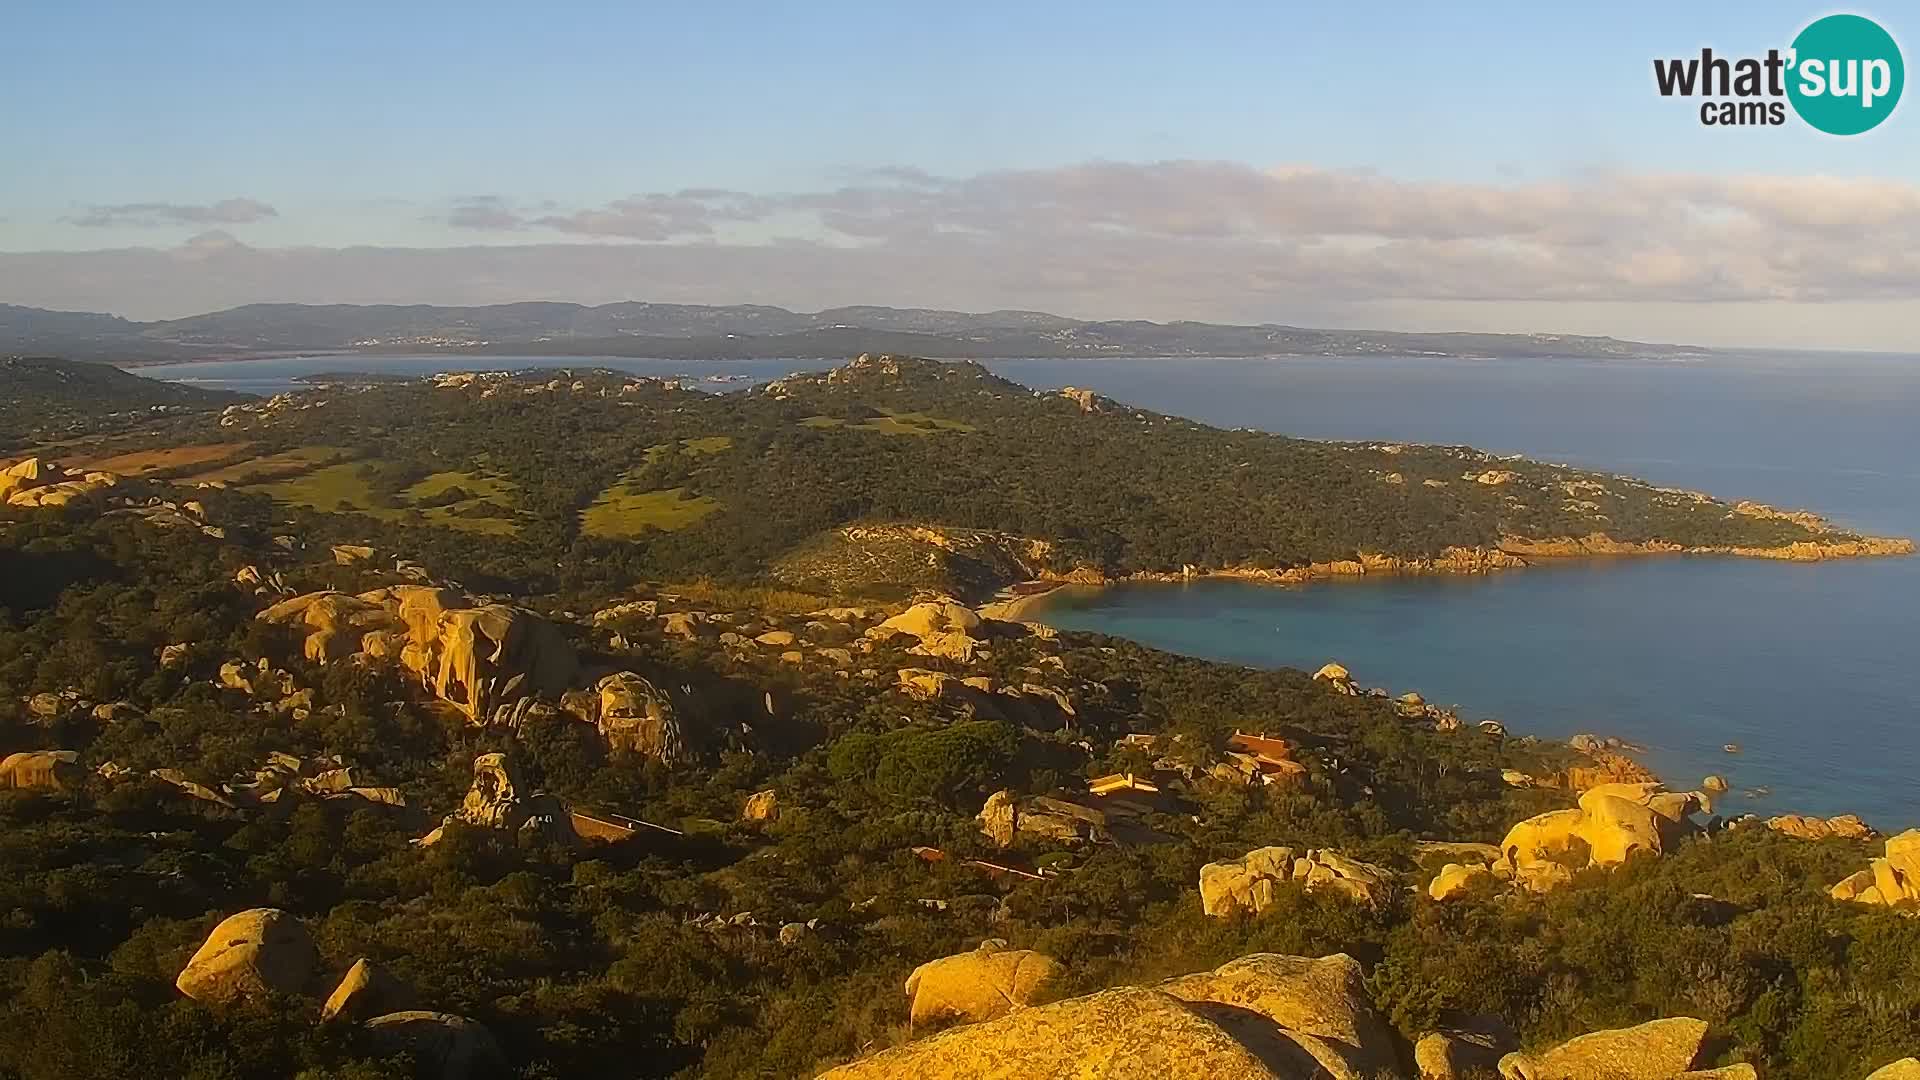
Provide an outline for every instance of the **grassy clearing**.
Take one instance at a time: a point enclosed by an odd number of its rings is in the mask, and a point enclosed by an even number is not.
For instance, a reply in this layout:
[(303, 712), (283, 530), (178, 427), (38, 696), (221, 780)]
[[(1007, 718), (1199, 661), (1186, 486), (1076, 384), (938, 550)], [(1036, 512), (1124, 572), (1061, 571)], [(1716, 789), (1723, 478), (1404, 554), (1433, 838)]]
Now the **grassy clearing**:
[(518, 488), (502, 476), (482, 472), (450, 471), (432, 474), (405, 489), (404, 496), (414, 502), (437, 497), (457, 488), (470, 493), (474, 498), (469, 501), (489, 500), (511, 504), (517, 502)]
[(311, 446), (267, 455), (231, 464), (185, 478), (185, 483), (218, 483), (234, 486), (256, 483), (309, 471), (317, 466), (330, 464), (348, 455), (348, 451), (337, 447)]
[(77, 460), (67, 465), (71, 468), (83, 468), (89, 471), (106, 471), (125, 476), (145, 476), (172, 470), (222, 461), (246, 450), (250, 444), (245, 442), (224, 442), (130, 452), (83, 462)]
[[(717, 435), (679, 440), (677, 447), (679, 453), (686, 456), (693, 457), (723, 452), (731, 447), (733, 441), (730, 436)], [(677, 449), (675, 443), (662, 443), (647, 447), (644, 453), (644, 463), (650, 465), (659, 464)]]
[(803, 426), (822, 430), (844, 427), (887, 435), (927, 436), (942, 431), (969, 433), (977, 431), (976, 427), (959, 421), (918, 412), (899, 412), (885, 411), (883, 415), (849, 425), (844, 419), (822, 415), (805, 418), (798, 422)]
[(628, 483), (622, 482), (605, 491), (581, 513), (581, 528), (589, 535), (607, 538), (634, 538), (650, 530), (672, 531), (694, 524), (720, 507), (718, 500), (708, 496), (688, 496), (684, 487), (655, 490), (636, 490)]
[[(486, 473), (454, 471), (435, 473), (402, 490), (395, 505), (380, 505), (359, 464), (351, 461), (327, 465), (285, 480), (251, 486), (280, 502), (326, 512), (358, 512), (387, 521), (409, 522), (416, 513), (422, 523), (487, 535), (513, 535), (519, 528), (517, 519), (509, 516), (471, 516), (474, 510), (488, 503), (513, 511), (518, 507), (517, 489), (507, 479)], [(457, 487), (469, 493), (470, 497), (438, 506), (422, 507), (416, 503), (446, 494)]]

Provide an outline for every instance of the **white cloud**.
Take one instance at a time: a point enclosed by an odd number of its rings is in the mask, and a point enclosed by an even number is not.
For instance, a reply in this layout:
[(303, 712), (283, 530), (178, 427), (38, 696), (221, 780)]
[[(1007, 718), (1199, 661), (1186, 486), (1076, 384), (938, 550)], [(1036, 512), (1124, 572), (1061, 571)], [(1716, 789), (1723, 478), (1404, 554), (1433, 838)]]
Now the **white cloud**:
[(205, 205), (152, 202), (92, 206), (82, 213), (65, 219), (70, 224), (86, 227), (148, 227), (168, 225), (249, 224), (279, 216), (276, 208), (258, 200), (246, 198), (231, 198)]
[[(485, 235), (489, 247), (252, 249), (199, 244), (187, 249), (0, 255), (0, 293), (12, 301), (170, 315), (259, 300), (326, 302), (486, 302), (542, 298), (593, 301), (633, 298), (717, 303), (766, 302), (801, 308), (857, 303), (1049, 309), (1081, 316), (1307, 322), (1374, 311), (1472, 311), (1475, 326), (1502, 305), (1516, 312), (1514, 329), (1594, 329), (1518, 322), (1524, 310), (1620, 310), (1621, 324), (1603, 329), (1631, 336), (1634, 310), (1696, 310), (1708, 326), (1784, 301), (1817, 334), (1822, 307), (1876, 301), (1909, 309), (1920, 292), (1920, 185), (1898, 181), (1833, 177), (1594, 173), (1526, 183), (1435, 182), (1299, 165), (1265, 170), (1228, 162), (1181, 161), (1143, 164), (1101, 162), (942, 179), (911, 169), (871, 170), (842, 188), (763, 195), (707, 188), (640, 194), (594, 206), (531, 205), (492, 195), (456, 201), (440, 220)], [(1824, 329), (1832, 343), (1863, 344), (1856, 308)], [(1873, 341), (1905, 333), (1888, 323)]]

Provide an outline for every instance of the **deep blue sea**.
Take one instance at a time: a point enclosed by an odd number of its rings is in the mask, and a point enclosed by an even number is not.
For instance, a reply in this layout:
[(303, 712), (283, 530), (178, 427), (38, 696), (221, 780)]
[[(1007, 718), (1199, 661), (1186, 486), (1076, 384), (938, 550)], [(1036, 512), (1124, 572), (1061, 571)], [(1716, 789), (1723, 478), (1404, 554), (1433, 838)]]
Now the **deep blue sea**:
[[(1040, 616), (1060, 626), (1122, 635), (1169, 650), (1256, 666), (1314, 667), (1338, 659), (1366, 684), (1417, 690), (1472, 717), (1497, 717), (1515, 731), (1559, 738), (1586, 730), (1646, 744), (1649, 764), (1676, 786), (1691, 787), (1707, 772), (1726, 774), (1735, 789), (1719, 806), (1725, 812), (1857, 812), (1886, 831), (1920, 823), (1920, 558), (1793, 564), (1713, 558), (1641, 558), (1554, 565), (1480, 578), (1380, 579), (1287, 589), (1224, 582), (1129, 586), (1053, 601)], [(1654, 482), (1817, 511), (1867, 533), (1920, 536), (1920, 357), (1761, 353), (1691, 361), (1391, 358), (1014, 360), (989, 366), (1031, 387), (1083, 386), (1154, 411), (1308, 437), (1458, 443), (1646, 477)], [(742, 374), (758, 380), (821, 364), (807, 361), (685, 362), (581, 358), (325, 357), (143, 368), (141, 373), (263, 393), (289, 388), (295, 374), (352, 369), (409, 373), (536, 366), (605, 366), (652, 375)]]

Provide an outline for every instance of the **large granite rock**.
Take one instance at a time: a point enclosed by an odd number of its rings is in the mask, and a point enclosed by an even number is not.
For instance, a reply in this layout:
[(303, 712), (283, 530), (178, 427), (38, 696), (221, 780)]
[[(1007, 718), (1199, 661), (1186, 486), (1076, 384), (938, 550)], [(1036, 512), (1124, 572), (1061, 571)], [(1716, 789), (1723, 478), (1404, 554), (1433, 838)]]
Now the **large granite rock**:
[(1871, 859), (1866, 870), (1858, 871), (1833, 887), (1832, 894), (1836, 899), (1910, 909), (1920, 904), (1920, 829), (1911, 829), (1885, 840), (1883, 857)]
[(31, 751), (11, 754), (0, 760), (0, 790), (60, 791), (75, 788), (85, 779), (85, 769), (78, 764), (78, 752), (69, 750)]
[(359, 958), (349, 969), (323, 1005), (321, 1016), (323, 1021), (340, 1020), (347, 1022), (360, 1022), (377, 1015), (391, 1013), (412, 1007), (414, 995), (407, 985), (383, 967), (365, 958)]
[(1570, 875), (1541, 870), (1572, 852), (1585, 851), (1590, 865), (1614, 866), (1639, 853), (1658, 855), (1698, 828), (1689, 818), (1706, 804), (1698, 793), (1666, 793), (1654, 782), (1597, 784), (1580, 794), (1578, 808), (1548, 812), (1515, 824), (1502, 841), (1497, 873), (1538, 887)]
[(1888, 1064), (1876, 1070), (1868, 1076), (1865, 1080), (1920, 1080), (1920, 1058), (1908, 1057)]
[(775, 820), (779, 815), (778, 795), (774, 789), (767, 789), (750, 794), (743, 807), (742, 820), (750, 822), (767, 822)]
[(1399, 1075), (1390, 1031), (1366, 998), (1357, 963), (1343, 955), (1315, 960), (1257, 953), (1208, 972), (1173, 979), (1153, 988), (1118, 988), (1060, 1002), (1028, 1007), (886, 1051), (822, 1074), (840, 1080), (916, 1077), (923, 1080), (1366, 1080)]
[(418, 841), (423, 846), (430, 846), (441, 839), (447, 826), (457, 823), (502, 830), (541, 828), (550, 839), (564, 840), (572, 836), (566, 809), (555, 796), (530, 791), (513, 760), (505, 753), (493, 752), (476, 756), (473, 764), (474, 779), (459, 808), (444, 818), (443, 823)]
[(1418, 1080), (1469, 1080), (1496, 1075), (1499, 1063), (1505, 1055), (1517, 1049), (1517, 1042), (1511, 1028), (1500, 1018), (1492, 1016), (1475, 1016), (1457, 1024), (1428, 1033), (1417, 1041), (1413, 1050)]
[(629, 750), (657, 760), (670, 767), (683, 763), (691, 757), (683, 727), (670, 695), (640, 675), (628, 671), (608, 675), (597, 682), (598, 704), (597, 726), (612, 748)]
[(1443, 901), (1468, 893), (1476, 883), (1493, 879), (1493, 874), (1489, 867), (1478, 863), (1449, 863), (1444, 865), (1430, 882), (1426, 891), (1430, 898), (1437, 901)]
[(968, 1021), (988, 1020), (1010, 1011), (1055, 1000), (1066, 970), (1051, 957), (1029, 950), (1008, 950), (1003, 941), (987, 940), (972, 952), (957, 954), (922, 964), (912, 972), (904, 985), (910, 1000), (910, 1022), (915, 1025), (955, 1016)]
[(1510, 1053), (1500, 1061), (1499, 1068), (1503, 1080), (1673, 1080), (1692, 1071), (1708, 1028), (1706, 1021), (1689, 1018), (1666, 1018), (1623, 1029), (1598, 1031), (1576, 1038), (1551, 1049), (1534, 1054)]
[(1121, 988), (1044, 1006), (1019, 1010), (992, 1021), (957, 1028), (822, 1073), (822, 1080), (899, 1080), (902, 1076), (928, 1080), (1308, 1080), (1317, 1074), (1313, 1058), (1300, 1054), (1288, 1059), (1278, 1039), (1261, 1040), (1256, 1024), (1229, 1028), (1169, 994), (1149, 989)]
[(377, 1046), (391, 1054), (406, 1052), (413, 1057), (417, 1075), (445, 1080), (482, 1080), (506, 1075), (507, 1063), (497, 1043), (485, 1027), (464, 1017), (446, 1013), (418, 1010), (391, 1012), (367, 1021), (365, 1025)]
[(1226, 1026), (1249, 1013), (1272, 1023), (1281, 1038), (1294, 1043), (1334, 1080), (1364, 1080), (1394, 1073), (1397, 1068), (1393, 1033), (1367, 996), (1359, 962), (1344, 953), (1316, 959), (1268, 953), (1246, 956), (1208, 972), (1179, 977), (1160, 984), (1155, 988), (1193, 1005), (1202, 1016), (1211, 1016)]
[(312, 938), (298, 919), (279, 909), (258, 908), (236, 913), (218, 924), (176, 979), (176, 986), (184, 995), (207, 1004), (225, 1004), (242, 998), (303, 991), (315, 973), (318, 957)]

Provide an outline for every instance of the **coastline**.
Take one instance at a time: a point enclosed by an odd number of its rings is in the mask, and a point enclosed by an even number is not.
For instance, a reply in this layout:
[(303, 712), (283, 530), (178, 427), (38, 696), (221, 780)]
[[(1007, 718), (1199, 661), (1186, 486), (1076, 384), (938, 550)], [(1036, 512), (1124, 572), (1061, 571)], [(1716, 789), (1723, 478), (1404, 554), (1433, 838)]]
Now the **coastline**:
[(1660, 541), (1620, 542), (1599, 533), (1587, 537), (1540, 540), (1504, 536), (1496, 547), (1445, 548), (1439, 556), (1411, 558), (1365, 553), (1356, 558), (1286, 568), (1232, 567), (1206, 570), (1187, 565), (1179, 571), (1139, 571), (1114, 577), (1084, 567), (1064, 576), (1047, 576), (1009, 585), (979, 609), (983, 617), (1012, 622), (1037, 621), (1033, 613), (1058, 591), (1069, 586), (1095, 591), (1120, 584), (1146, 582), (1173, 583), (1203, 580), (1228, 580), (1293, 587), (1315, 581), (1380, 575), (1482, 574), (1528, 567), (1536, 560), (1550, 561), (1653, 556), (1703, 556), (1797, 562), (1909, 556), (1916, 552), (1913, 539), (1897, 537), (1860, 537), (1841, 540), (1805, 540), (1777, 547), (1689, 546)]

